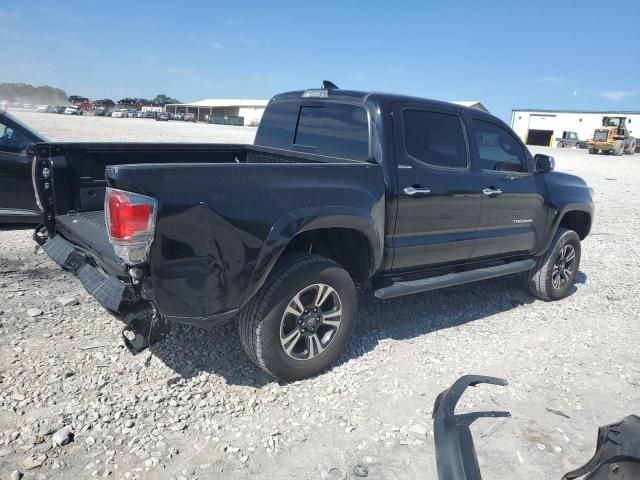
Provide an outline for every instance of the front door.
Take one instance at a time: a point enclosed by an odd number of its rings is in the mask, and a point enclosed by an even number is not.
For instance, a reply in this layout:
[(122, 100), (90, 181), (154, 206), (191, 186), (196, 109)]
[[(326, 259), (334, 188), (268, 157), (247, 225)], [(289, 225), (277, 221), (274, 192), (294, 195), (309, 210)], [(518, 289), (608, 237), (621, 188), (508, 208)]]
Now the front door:
[(394, 255), (393, 268), (397, 270), (464, 261), (470, 257), (475, 245), (474, 235), (479, 223), (481, 201), (478, 174), (471, 169), (468, 144), (461, 118), (455, 110), (408, 104), (395, 104), (393, 109), (396, 165), (397, 171), (397, 213), (394, 240)]
[(39, 210), (36, 203), (31, 177), (31, 159), (27, 154), (27, 148), (34, 142), (15, 127), (3, 124), (0, 118), (0, 217), (19, 215), (24, 214), (31, 214)]
[(531, 252), (537, 248), (543, 239), (546, 226), (546, 213), (544, 202), (546, 187), (542, 176), (533, 174), (533, 163), (530, 155), (524, 146), (511, 131), (499, 124), (484, 118), (471, 118), (471, 132), (475, 163), (480, 176), (482, 195), (482, 203), (481, 218), (477, 244), (473, 254), (473, 258), (478, 258)]

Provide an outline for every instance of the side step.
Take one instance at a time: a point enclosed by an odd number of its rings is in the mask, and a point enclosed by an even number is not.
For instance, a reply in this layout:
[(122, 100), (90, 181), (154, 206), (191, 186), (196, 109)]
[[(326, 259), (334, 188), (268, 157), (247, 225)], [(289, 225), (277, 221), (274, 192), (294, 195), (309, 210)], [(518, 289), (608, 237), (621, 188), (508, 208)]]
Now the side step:
[(513, 262), (501, 265), (450, 274), (418, 280), (392, 283), (392, 285), (378, 289), (374, 293), (375, 297), (381, 299), (385, 299), (447, 287), (493, 278), (525, 271), (532, 269), (536, 263), (534, 259), (527, 259)]

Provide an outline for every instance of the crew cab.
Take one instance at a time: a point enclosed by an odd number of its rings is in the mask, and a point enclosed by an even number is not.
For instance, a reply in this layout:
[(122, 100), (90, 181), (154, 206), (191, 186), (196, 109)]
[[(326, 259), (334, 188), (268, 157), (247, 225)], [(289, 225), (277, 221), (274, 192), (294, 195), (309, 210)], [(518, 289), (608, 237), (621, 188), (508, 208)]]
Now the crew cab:
[(340, 355), (352, 334), (357, 310), (356, 286), (370, 287), (376, 297), (386, 299), (511, 274), (519, 274), (532, 294), (544, 300), (558, 300), (569, 294), (579, 269), (582, 241), (590, 232), (594, 211), (591, 191), (580, 177), (554, 171), (553, 157), (539, 154), (534, 157), (505, 123), (490, 114), (444, 102), (390, 94), (342, 90), (327, 82), (322, 88), (278, 94), (267, 105), (253, 145), (84, 143), (38, 143), (34, 145), (34, 181), (43, 210), (43, 224), (34, 235), (46, 253), (64, 269), (74, 272), (95, 299), (125, 323), (124, 337), (134, 353), (161, 339), (174, 321), (206, 328), (237, 320), (242, 344), (251, 361), (271, 375), (287, 381), (307, 377), (328, 368)]

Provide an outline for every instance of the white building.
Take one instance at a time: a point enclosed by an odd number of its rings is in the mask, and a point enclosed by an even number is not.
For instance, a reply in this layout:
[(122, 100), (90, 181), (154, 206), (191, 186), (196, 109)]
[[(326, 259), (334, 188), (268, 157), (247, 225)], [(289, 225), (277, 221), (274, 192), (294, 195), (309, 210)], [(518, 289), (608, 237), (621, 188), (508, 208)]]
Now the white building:
[(556, 138), (561, 138), (564, 132), (576, 132), (580, 140), (586, 140), (592, 137), (595, 129), (601, 126), (603, 116), (610, 116), (626, 117), (627, 128), (634, 137), (640, 137), (640, 111), (595, 111), (559, 110), (513, 109), (512, 112), (511, 127), (522, 139), (526, 144), (533, 145), (556, 146)]
[(252, 125), (257, 124), (260, 120), (267, 104), (269, 100), (249, 99), (205, 99), (199, 101), (183, 104), (169, 104), (165, 106), (165, 110), (170, 113), (192, 113), (196, 115), (198, 121), (207, 121), (210, 116), (244, 117), (244, 125)]

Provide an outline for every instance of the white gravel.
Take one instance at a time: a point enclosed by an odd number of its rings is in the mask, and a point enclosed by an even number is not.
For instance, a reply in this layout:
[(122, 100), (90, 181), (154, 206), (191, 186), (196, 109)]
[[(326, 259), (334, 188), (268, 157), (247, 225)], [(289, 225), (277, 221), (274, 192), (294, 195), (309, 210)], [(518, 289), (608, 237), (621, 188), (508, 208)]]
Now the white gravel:
[[(559, 169), (582, 175), (596, 191), (597, 213), (591, 236), (584, 242), (581, 272), (573, 295), (553, 304), (532, 299), (510, 277), (382, 302), (362, 296), (357, 329), (346, 353), (332, 370), (312, 379), (280, 386), (249, 363), (241, 349), (234, 323), (211, 332), (177, 326), (166, 341), (133, 358), (119, 341), (120, 324), (95, 303), (75, 278), (35, 251), (30, 230), (0, 230), (0, 479), (20, 470), (28, 478), (262, 478), (356, 478), (356, 471), (377, 479), (436, 478), (431, 412), (435, 396), (462, 374), (473, 373), (499, 376), (509, 380), (509, 387), (482, 386), (467, 393), (458, 411), (507, 410), (514, 416), (492, 434), (497, 419), (480, 419), (473, 428), (480, 463), (486, 478), (556, 478), (587, 461), (595, 447), (597, 427), (636, 412), (640, 402), (639, 323), (640, 223), (640, 157), (589, 156), (582, 151), (556, 151)], [(202, 141), (200, 131), (219, 135), (219, 126), (163, 123), (142, 119), (99, 119), (65, 116), (60, 128), (85, 121), (122, 129), (112, 139), (123, 139), (133, 124), (152, 131), (147, 139), (198, 132), (192, 141)], [(41, 131), (58, 138), (62, 133), (50, 125)], [(568, 419), (546, 409), (564, 412)]]

